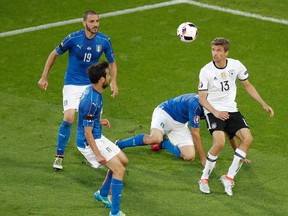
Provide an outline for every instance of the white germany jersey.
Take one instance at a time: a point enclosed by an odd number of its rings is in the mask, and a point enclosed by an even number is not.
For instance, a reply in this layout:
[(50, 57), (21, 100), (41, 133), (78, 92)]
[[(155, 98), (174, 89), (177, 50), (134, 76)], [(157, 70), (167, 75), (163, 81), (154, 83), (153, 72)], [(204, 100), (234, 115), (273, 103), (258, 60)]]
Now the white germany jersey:
[[(238, 110), (236, 101), (235, 101), (237, 89), (236, 83), (237, 79), (242, 80), (246, 80), (249, 75), (247, 70), (245, 66), (239, 61), (231, 58), (227, 58), (227, 63), (225, 68), (220, 69), (216, 67), (212, 61), (203, 67), (200, 72), (199, 77), (199, 82), (198, 91), (208, 91), (207, 101), (218, 111), (237, 112)], [(205, 114), (209, 113), (209, 111), (205, 109)]]

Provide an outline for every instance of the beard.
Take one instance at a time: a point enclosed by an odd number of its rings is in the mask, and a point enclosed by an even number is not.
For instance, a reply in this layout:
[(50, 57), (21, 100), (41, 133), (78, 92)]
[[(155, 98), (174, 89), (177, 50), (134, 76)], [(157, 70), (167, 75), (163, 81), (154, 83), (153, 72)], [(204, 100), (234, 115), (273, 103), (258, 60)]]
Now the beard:
[(92, 34), (96, 34), (98, 31), (98, 27), (90, 28), (89, 28), (86, 23), (86, 30), (88, 31)]
[(102, 88), (104, 89), (108, 87), (110, 85), (108, 84), (110, 83), (106, 82), (102, 84)]

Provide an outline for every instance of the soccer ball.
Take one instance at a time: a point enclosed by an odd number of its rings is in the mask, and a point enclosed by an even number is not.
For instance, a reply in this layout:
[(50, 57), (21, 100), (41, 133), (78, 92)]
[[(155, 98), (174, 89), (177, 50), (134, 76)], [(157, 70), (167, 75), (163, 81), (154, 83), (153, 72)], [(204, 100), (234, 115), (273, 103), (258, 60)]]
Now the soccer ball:
[(197, 28), (193, 23), (189, 22), (185, 22), (181, 24), (180, 24), (178, 28), (177, 29), (177, 36), (180, 40), (180, 41), (188, 43), (192, 42), (196, 39), (198, 34), (198, 30)]

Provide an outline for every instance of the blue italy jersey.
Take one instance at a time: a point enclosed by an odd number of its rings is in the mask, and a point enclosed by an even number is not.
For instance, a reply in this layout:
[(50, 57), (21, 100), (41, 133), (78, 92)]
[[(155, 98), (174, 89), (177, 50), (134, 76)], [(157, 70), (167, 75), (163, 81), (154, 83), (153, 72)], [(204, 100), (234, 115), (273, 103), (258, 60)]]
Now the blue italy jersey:
[(69, 35), (62, 41), (60, 45), (55, 48), (56, 52), (61, 55), (67, 51), (69, 51), (69, 58), (68, 65), (65, 76), (64, 81), (64, 85), (87, 85), (91, 84), (90, 80), (86, 71), (89, 66), (98, 62), (103, 52), (104, 52), (108, 62), (111, 63), (115, 61), (114, 54), (111, 43), (110, 39), (105, 35), (98, 31), (96, 35), (93, 39), (88, 39), (85, 34), (85, 30), (80, 30)]
[(76, 138), (77, 146), (83, 148), (87, 145), (88, 145), (86, 138), (85, 139), (84, 127), (93, 127), (92, 133), (95, 139), (101, 138), (102, 130), (102, 125), (100, 125), (100, 118), (103, 105), (103, 103), (102, 94), (95, 90), (91, 84), (84, 92), (80, 101), (78, 112), (78, 117), (77, 136)]
[(196, 94), (185, 94), (179, 96), (175, 98), (172, 98), (160, 104), (159, 107), (161, 108), (171, 116), (174, 120), (184, 124), (188, 122), (189, 126), (196, 128), (200, 128), (199, 120), (200, 122), (200, 116), (203, 115), (203, 108), (199, 103), (198, 95)]

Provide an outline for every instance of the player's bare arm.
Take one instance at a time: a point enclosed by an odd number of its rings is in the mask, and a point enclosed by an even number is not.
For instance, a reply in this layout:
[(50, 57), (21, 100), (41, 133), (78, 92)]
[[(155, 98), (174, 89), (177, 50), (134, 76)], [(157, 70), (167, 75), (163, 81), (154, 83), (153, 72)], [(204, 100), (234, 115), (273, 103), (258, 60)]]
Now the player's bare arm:
[(114, 93), (110, 96), (114, 97), (118, 95), (117, 77), (117, 66), (116, 62), (113, 62), (108, 65), (110, 66), (111, 80), (110, 87), (113, 92)]
[(193, 141), (195, 145), (196, 150), (199, 156), (201, 162), (203, 166), (205, 166), (206, 160), (206, 155), (203, 148), (202, 143), (201, 137), (200, 134), (200, 128), (193, 128), (192, 126), (191, 130), (191, 134), (192, 134)]
[(217, 110), (208, 102), (207, 97), (208, 92), (206, 91), (198, 91), (199, 99), (199, 103), (206, 109), (210, 112), (216, 117), (224, 121), (228, 119), (229, 119), (229, 115), (228, 112), (220, 111)]
[(102, 155), (99, 150), (97, 146), (94, 138), (92, 132), (93, 127), (84, 127), (85, 135), (87, 141), (89, 145), (95, 154), (96, 157), (98, 162), (101, 164), (105, 164), (106, 162), (106, 160)]
[(38, 85), (41, 89), (46, 90), (47, 90), (48, 86), (48, 77), (50, 70), (52, 67), (56, 59), (59, 55), (56, 51), (57, 50), (53, 50), (48, 57), (46, 61), (46, 62), (43, 72), (39, 81), (38, 80)]
[(247, 80), (243, 81), (241, 81), (242, 84), (245, 89), (250, 96), (260, 104), (262, 105), (263, 109), (269, 113), (271, 118), (272, 117), (274, 116), (274, 110), (262, 99), (260, 95), (257, 91), (255, 87)]

